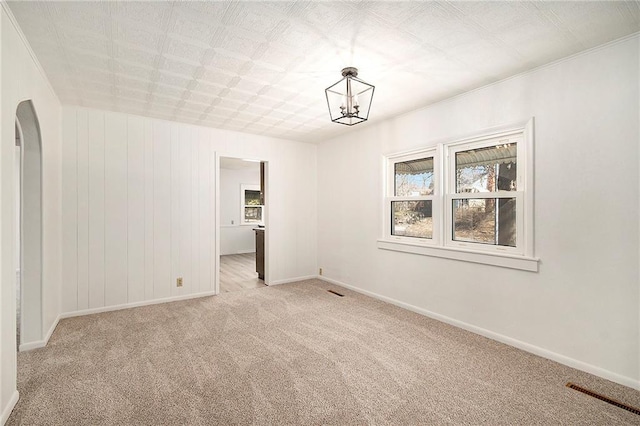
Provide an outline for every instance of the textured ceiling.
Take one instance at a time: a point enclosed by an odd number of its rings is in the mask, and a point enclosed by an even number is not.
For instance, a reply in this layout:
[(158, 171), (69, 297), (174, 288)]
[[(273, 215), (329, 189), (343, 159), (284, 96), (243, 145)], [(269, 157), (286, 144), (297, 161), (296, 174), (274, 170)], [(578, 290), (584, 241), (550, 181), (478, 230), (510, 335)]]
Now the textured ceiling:
[(376, 86), (370, 117), (370, 123), (476, 88), (640, 30), (640, 2), (390, 2), (355, 1), (335, 2), (269, 1), (251, 2), (45, 2), (7, 2), (62, 102), (220, 128), (316, 143), (350, 129), (330, 122), (323, 90), (339, 79), (342, 67), (354, 66), (360, 69), (360, 78)]

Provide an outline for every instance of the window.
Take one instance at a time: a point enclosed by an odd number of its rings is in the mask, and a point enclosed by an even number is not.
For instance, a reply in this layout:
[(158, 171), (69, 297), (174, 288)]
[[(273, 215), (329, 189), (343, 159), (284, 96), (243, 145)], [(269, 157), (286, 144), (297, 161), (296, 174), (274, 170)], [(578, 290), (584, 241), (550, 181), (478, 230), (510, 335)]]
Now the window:
[(241, 225), (262, 224), (263, 220), (263, 209), (261, 193), (259, 185), (241, 184)]
[(495, 250), (520, 254), (525, 254), (522, 245), (523, 238), (521, 225), (523, 218), (523, 188), (518, 188), (518, 182), (523, 183), (522, 167), (518, 167), (524, 146), (522, 133), (477, 141), (448, 145), (448, 170), (446, 206), (447, 228), (446, 243), (451, 246), (469, 248), (480, 250)]
[(436, 193), (435, 159), (436, 153), (435, 149), (429, 149), (399, 156), (390, 157), (388, 165), (390, 171), (388, 180), (387, 215), (388, 232), (396, 241), (411, 241), (415, 243), (428, 244), (438, 239), (434, 233), (434, 221), (438, 220)]
[[(384, 236), (378, 244), (380, 248), (424, 254), (537, 271), (537, 259), (533, 258), (533, 172), (532, 168), (533, 120), (519, 128), (439, 145), (427, 149), (388, 156), (384, 213)], [(415, 250), (410, 247), (424, 247)]]

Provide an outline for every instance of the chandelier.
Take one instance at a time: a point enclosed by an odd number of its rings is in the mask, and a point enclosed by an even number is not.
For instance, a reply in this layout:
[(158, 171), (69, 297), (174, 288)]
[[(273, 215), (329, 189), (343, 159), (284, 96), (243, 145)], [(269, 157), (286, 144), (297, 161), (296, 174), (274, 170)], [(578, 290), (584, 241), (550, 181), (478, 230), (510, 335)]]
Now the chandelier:
[(347, 67), (342, 70), (342, 74), (343, 78), (325, 90), (331, 121), (350, 126), (366, 121), (368, 117), (375, 87), (357, 78), (358, 72), (357, 68), (353, 67)]

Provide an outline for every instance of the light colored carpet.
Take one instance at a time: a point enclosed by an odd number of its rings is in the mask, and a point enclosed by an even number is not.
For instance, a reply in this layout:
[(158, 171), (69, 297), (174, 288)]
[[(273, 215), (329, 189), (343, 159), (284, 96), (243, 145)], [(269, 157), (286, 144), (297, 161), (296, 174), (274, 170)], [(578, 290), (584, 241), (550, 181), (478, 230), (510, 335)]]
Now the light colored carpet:
[[(640, 406), (640, 392), (603, 380), (451, 326), (315, 279), (303, 282), (236, 292), (210, 297), (62, 320), (46, 348), (18, 354), (20, 399), (7, 424), (11, 425), (192, 424), (492, 424), (639, 424), (640, 417), (565, 387), (565, 382), (572, 381), (628, 403)], [(346, 295), (340, 298), (327, 292), (330, 287)]]

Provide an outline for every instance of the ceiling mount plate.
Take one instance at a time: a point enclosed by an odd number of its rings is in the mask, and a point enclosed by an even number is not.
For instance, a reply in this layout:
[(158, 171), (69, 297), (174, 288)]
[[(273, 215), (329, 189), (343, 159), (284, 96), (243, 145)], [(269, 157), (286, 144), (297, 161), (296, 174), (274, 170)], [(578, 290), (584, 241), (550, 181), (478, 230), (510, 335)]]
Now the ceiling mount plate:
[(342, 75), (343, 77), (350, 76), (357, 77), (358, 73), (358, 69), (354, 67), (347, 67), (342, 69)]

